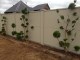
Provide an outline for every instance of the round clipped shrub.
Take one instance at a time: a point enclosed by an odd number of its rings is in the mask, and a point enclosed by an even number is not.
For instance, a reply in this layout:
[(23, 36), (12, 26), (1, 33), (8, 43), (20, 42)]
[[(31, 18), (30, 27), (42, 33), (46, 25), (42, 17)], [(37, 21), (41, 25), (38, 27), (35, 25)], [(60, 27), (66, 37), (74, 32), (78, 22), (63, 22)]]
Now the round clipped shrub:
[(16, 36), (17, 39), (20, 40), (22, 39), (21, 33), (17, 33)]
[(74, 47), (75, 51), (79, 51), (80, 49), (80, 47), (78, 46), (76, 46)]
[(14, 28), (16, 27), (15, 23), (12, 23), (11, 27), (12, 25), (12, 28)]
[(53, 35), (55, 38), (59, 38), (61, 34), (60, 33), (59, 31), (55, 31), (53, 34)]
[(31, 26), (31, 29), (34, 29), (34, 26)]
[(12, 31), (12, 35), (15, 35), (17, 32), (16, 31)]
[(70, 3), (68, 9), (72, 9), (71, 10), (75, 9), (75, 5), (76, 6), (74, 3)]
[(25, 38), (28, 38), (28, 35), (26, 35)]
[(59, 41), (59, 43), (60, 47), (64, 47), (64, 42), (63, 41)]

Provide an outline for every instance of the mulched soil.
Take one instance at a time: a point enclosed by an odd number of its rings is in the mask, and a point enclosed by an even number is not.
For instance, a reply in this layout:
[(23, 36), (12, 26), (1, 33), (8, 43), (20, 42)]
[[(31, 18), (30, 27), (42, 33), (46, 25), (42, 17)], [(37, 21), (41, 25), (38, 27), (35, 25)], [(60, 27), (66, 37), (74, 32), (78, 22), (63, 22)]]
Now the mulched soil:
[[(39, 44), (29, 41), (24, 42), (18, 41), (15, 39), (11, 37), (5, 37), (0, 35), (0, 60), (61, 60), (59, 59), (65, 55), (63, 53), (54, 51), (47, 48)], [(76, 57), (76, 56), (72, 59), (75, 60), (80, 60), (80, 57)], [(70, 58), (73, 56), (70, 56), (72, 55), (68, 56)]]

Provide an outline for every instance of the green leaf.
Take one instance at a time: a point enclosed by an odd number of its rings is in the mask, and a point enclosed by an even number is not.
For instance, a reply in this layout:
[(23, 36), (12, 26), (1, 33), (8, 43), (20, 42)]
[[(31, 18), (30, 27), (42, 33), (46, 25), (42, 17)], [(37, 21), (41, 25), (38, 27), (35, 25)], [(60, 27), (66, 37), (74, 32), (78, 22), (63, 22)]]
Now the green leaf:
[(5, 32), (5, 28), (2, 28), (2, 32)]
[(64, 47), (64, 42), (63, 41), (59, 41), (59, 43), (60, 47)]
[(65, 47), (69, 48), (70, 44), (71, 43), (64, 43), (64, 47)]
[(0, 20), (3, 21), (5, 20)]
[(24, 34), (23, 31), (19, 31), (21, 32), (19, 33), (23, 35)]
[(61, 27), (59, 28), (63, 30), (64, 29), (63, 26), (59, 26)]
[(28, 21), (26, 24), (27, 25), (29, 25)]
[(31, 29), (34, 29), (34, 26), (31, 26)]
[(22, 10), (23, 15), (24, 14), (28, 14), (29, 12), (26, 8)]
[(5, 24), (2, 24), (3, 27)]
[(4, 26), (1, 28), (4, 29)]
[(20, 16), (23, 18), (21, 19), (25, 19), (25, 15)]
[(70, 39), (73, 41), (74, 41), (74, 38)]
[(66, 41), (69, 39), (66, 38), (62, 40)]
[(14, 28), (16, 27), (15, 23), (12, 23), (11, 27), (12, 25), (12, 28)]
[(6, 19), (5, 15), (4, 17), (3, 15), (3, 19)]
[(26, 21), (28, 21), (27, 17), (25, 20)]
[(21, 40), (22, 38), (22, 34), (20, 33), (16, 33), (16, 38)]
[(69, 17), (67, 20), (68, 24), (70, 21)]
[(59, 13), (59, 10), (57, 8), (56, 12)]
[(72, 23), (76, 23), (75, 19), (74, 21), (73, 19)]
[(28, 35), (26, 35), (25, 38), (28, 38)]
[(77, 12), (75, 12), (74, 11), (73, 16), (76, 16), (77, 14)]
[(28, 33), (28, 30), (26, 30), (26, 33)]
[(25, 26), (22, 22), (21, 26), (24, 27)]
[(19, 19), (22, 20), (22, 18)]
[(59, 17), (63, 20), (64, 20), (64, 16), (62, 15)]
[(23, 26), (26, 28), (28, 26)]
[(55, 38), (59, 38), (61, 34), (60, 33), (59, 31), (55, 31), (53, 34), (53, 35)]
[(16, 35), (17, 32), (16, 31), (12, 31), (12, 35)]
[(75, 51), (79, 51), (80, 50), (80, 46), (76, 46), (74, 47)]
[(67, 30), (67, 35), (71, 35), (72, 33), (72, 31), (70, 29), (68, 32)]

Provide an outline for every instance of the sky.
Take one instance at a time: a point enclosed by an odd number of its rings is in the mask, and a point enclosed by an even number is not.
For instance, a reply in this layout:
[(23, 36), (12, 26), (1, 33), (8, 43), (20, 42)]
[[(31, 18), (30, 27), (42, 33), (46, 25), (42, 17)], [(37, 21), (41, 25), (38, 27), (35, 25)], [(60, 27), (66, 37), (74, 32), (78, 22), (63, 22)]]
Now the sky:
[[(22, 1), (28, 5), (28, 6), (33, 7), (39, 4), (48, 3), (51, 9), (55, 9), (66, 8), (68, 7), (70, 3), (74, 1), (75, 0), (21, 0)], [(0, 13), (2, 13), (6, 10), (8, 9), (19, 1), (21, 1), (19, 0), (0, 0)], [(79, 6), (80, 6), (80, 0), (77, 0), (76, 5)]]

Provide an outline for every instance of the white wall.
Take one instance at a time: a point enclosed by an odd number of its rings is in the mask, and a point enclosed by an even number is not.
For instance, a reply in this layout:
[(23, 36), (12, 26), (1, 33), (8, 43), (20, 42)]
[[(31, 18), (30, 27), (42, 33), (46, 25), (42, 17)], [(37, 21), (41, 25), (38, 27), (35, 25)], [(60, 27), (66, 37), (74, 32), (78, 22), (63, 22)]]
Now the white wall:
[[(29, 28), (29, 39), (36, 42), (41, 43), (41, 17), (40, 12), (36, 12), (38, 13), (30, 13), (29, 18), (29, 25), (30, 23)], [(31, 26), (34, 26), (34, 29), (31, 29)]]
[[(56, 10), (44, 11), (35, 12), (31, 12), (28, 17), (29, 19), (29, 28), (28, 26), (29, 30), (29, 40), (34, 41), (41, 44), (46, 45), (50, 45), (48, 46), (55, 47), (61, 49), (58, 44), (58, 43), (57, 39), (53, 37), (53, 33), (55, 30), (59, 30), (59, 24), (57, 23), (57, 19), (60, 18), (60, 15), (64, 15), (65, 17), (65, 21), (67, 17), (69, 14), (72, 21), (74, 18), (76, 18), (71, 16), (73, 12), (67, 9), (61, 9), (58, 11), (60, 11), (58, 15), (56, 12)], [(16, 23), (16, 30), (17, 32), (22, 31), (23, 31), (23, 28), (21, 26), (21, 22), (20, 18), (22, 14), (18, 13), (12, 13), (10, 14), (4, 14), (7, 18), (7, 34), (12, 36), (11, 32), (13, 31), (12, 27), (11, 26), (12, 23)], [(79, 20), (76, 25), (75, 28), (77, 29), (75, 31), (77, 32), (77, 36), (74, 41), (74, 42), (71, 43), (71, 46), (70, 51), (73, 51), (74, 53), (74, 49), (73, 48), (75, 45), (79, 45), (80, 47), (80, 36), (79, 38), (80, 34), (79, 31), (80, 33), (80, 27), (79, 29), (80, 25), (79, 27), (80, 23), (80, 20)], [(80, 8), (78, 8), (75, 10), (73, 10), (78, 12), (78, 14), (79, 18), (80, 16)], [(61, 35), (62, 38), (59, 38), (62, 40), (63, 39), (64, 35), (63, 31), (60, 30), (61, 33), (62, 31), (62, 37)], [(62, 23), (60, 24), (65, 26), (65, 24), (62, 20), (61, 22)], [(31, 26), (34, 26), (34, 29), (31, 29)], [(1, 21), (0, 23), (0, 31), (1, 29)], [(0, 21), (1, 19), (1, 14), (0, 16)], [(80, 50), (79, 53), (80, 55)]]

